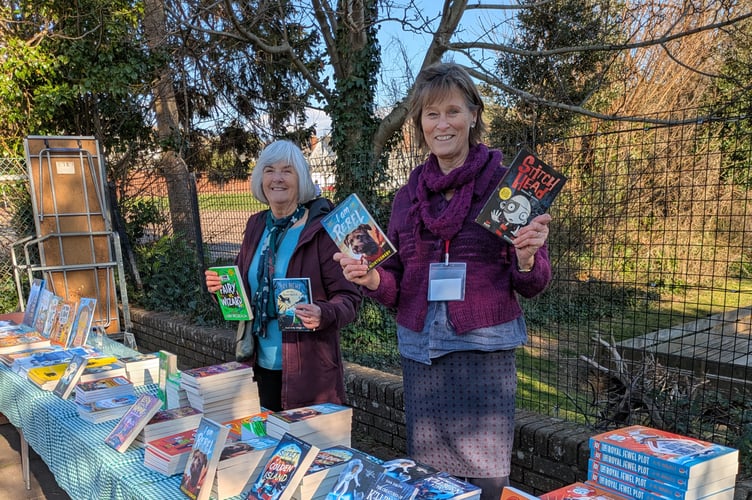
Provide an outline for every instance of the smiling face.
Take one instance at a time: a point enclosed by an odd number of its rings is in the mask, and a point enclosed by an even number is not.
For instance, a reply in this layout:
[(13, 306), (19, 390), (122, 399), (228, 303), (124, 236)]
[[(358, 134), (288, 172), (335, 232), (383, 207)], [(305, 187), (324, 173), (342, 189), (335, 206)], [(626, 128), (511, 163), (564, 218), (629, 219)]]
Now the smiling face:
[(288, 216), (294, 212), (298, 204), (298, 189), (299, 181), (297, 173), (294, 167), (285, 162), (281, 161), (271, 165), (265, 166), (262, 171), (262, 186), (263, 192), (268, 201), (273, 214), (277, 218)]
[(469, 151), (469, 140), (470, 128), (476, 121), (477, 113), (470, 110), (465, 99), (459, 90), (453, 90), (443, 98), (425, 105), (421, 114), (421, 125), (426, 143), (431, 152), (437, 157), (441, 168), (445, 173), (458, 166), (462, 165)]

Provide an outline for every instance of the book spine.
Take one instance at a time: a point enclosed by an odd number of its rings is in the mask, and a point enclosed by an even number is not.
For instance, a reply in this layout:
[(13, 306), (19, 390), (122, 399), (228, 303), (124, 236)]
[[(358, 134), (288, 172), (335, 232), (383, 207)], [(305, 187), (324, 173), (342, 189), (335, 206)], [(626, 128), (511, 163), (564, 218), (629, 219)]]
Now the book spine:
[(640, 464), (630, 460), (624, 459), (599, 451), (595, 451), (592, 456), (593, 460), (601, 463), (610, 465), (639, 475), (675, 486), (678, 488), (688, 488), (689, 482), (687, 477), (673, 474), (662, 469)]
[(641, 488), (620, 481), (598, 473), (592, 473), (589, 481), (601, 487), (632, 499), (641, 500), (666, 500), (666, 497), (659, 495), (653, 494)]
[(589, 466), (589, 475), (598, 473), (602, 475), (642, 489), (674, 499), (685, 500), (687, 491), (679, 487), (664, 482), (649, 478), (644, 475), (632, 472), (612, 466), (608, 464), (604, 464), (597, 461), (591, 460)]
[(690, 469), (684, 465), (660, 459), (660, 458), (597, 440), (591, 441), (591, 455), (599, 452), (623, 459), (647, 467), (657, 470), (661, 470), (677, 476), (689, 477)]

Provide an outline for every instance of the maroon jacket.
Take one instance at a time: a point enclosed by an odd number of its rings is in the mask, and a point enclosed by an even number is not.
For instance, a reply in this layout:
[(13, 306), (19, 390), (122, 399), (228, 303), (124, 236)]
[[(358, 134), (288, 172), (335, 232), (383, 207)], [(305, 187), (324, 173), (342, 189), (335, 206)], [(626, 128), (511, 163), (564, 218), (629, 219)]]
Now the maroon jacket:
[[(338, 249), (320, 224), (320, 219), (333, 208), (332, 202), (324, 198), (317, 198), (307, 204), (309, 212), (307, 221), (288, 265), (287, 277), (309, 277), (311, 281), (312, 299), (322, 310), (321, 326), (313, 332), (282, 331), (282, 405), (285, 410), (326, 402), (345, 404), (344, 371), (340, 345), (340, 329), (355, 319), (362, 300), (358, 287), (345, 279), (340, 265), (331, 258)], [(248, 220), (243, 240), (236, 262), (239, 267), (248, 296), (252, 296), (246, 279), (250, 265), (264, 231), (267, 211), (262, 211), (251, 216)]]

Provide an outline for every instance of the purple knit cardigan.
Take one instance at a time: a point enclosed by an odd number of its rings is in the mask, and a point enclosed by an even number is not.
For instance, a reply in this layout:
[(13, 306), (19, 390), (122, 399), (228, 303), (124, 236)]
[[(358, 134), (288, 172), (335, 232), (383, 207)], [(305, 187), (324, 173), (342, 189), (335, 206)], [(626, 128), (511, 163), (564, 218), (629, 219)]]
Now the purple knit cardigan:
[[(467, 263), (467, 278), (465, 290), (465, 300), (448, 302), (449, 318), (459, 335), (475, 329), (505, 323), (523, 314), (515, 294), (529, 298), (541, 293), (551, 280), (551, 269), (546, 245), (537, 251), (533, 270), (524, 274), (518, 271), (514, 247), (473, 221), (507, 168), (500, 166), (499, 154), (494, 157), (489, 153), (486, 164), (476, 183), (470, 210), (459, 233), (449, 242), (450, 261)], [(427, 312), (428, 274), (430, 263), (443, 261), (445, 242), (428, 231), (411, 208), (417, 202), (416, 189), (423, 164), (413, 170), (407, 184), (400, 189), (395, 196), (387, 234), (399, 252), (377, 268), (382, 282), (376, 291), (364, 290), (365, 294), (388, 307), (397, 307), (397, 323), (414, 331), (422, 331)], [(440, 193), (431, 193), (431, 204), (442, 203)]]

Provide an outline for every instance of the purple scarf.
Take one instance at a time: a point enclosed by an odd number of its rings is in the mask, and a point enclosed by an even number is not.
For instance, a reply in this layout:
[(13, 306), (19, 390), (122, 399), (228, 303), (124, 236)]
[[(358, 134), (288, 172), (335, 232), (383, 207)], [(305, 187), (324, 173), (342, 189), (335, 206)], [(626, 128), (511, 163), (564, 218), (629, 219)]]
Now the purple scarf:
[[(444, 240), (451, 240), (460, 230), (465, 219), (469, 212), (476, 183), (480, 181), (484, 185), (493, 173), (493, 169), (483, 170), (493, 157), (502, 154), (498, 151), (490, 151), (483, 143), (470, 148), (468, 155), (463, 165), (454, 169), (449, 174), (444, 174), (439, 166), (437, 157), (431, 153), (419, 175), (416, 193), (417, 197), (417, 205), (413, 205), (413, 210), (417, 211), (424, 225), (430, 232)], [(433, 193), (441, 193), (454, 188), (454, 193), (447, 207), (440, 213), (436, 215), (432, 214), (430, 199)]]

